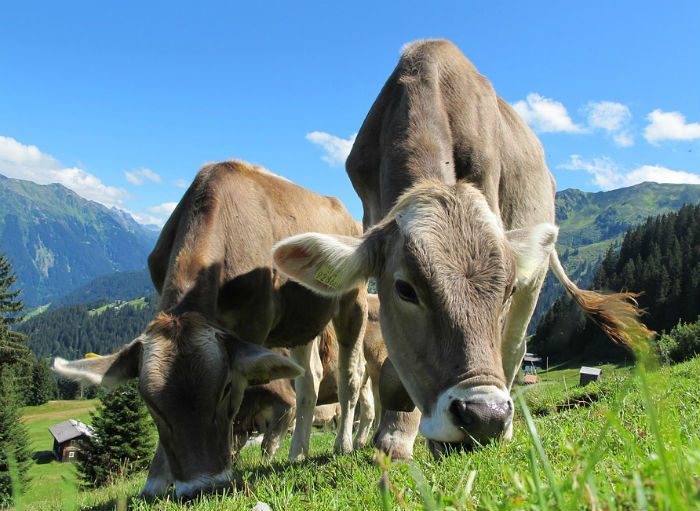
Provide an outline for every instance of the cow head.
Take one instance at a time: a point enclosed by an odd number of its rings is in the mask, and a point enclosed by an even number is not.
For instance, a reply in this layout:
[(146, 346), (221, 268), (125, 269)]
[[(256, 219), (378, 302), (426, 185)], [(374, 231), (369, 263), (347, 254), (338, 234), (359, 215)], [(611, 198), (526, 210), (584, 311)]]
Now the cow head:
[(514, 291), (541, 274), (555, 242), (557, 227), (549, 224), (505, 232), (499, 219), (490, 209), (482, 193), (466, 183), (448, 185), (430, 182), (415, 186), (401, 196), (389, 214), (360, 240), (310, 233), (295, 236), (277, 243), (273, 253), (275, 264), (285, 274), (319, 293), (333, 295), (344, 292), (371, 276), (376, 278), (381, 307), (381, 326), (391, 361), (408, 393), (422, 413), (421, 432), (430, 439), (442, 442), (479, 443), (506, 435), (510, 429), (514, 410), (502, 363), (502, 328)]
[(164, 493), (174, 483), (178, 496), (188, 497), (201, 491), (229, 485), (229, 466), (231, 447), (231, 425), (247, 386), (281, 378), (294, 378), (304, 371), (289, 358), (253, 344), (236, 339), (211, 325), (199, 313), (187, 312), (179, 315), (161, 314), (149, 324), (144, 333), (113, 355), (68, 362), (57, 357), (53, 364), (54, 371), (70, 378), (111, 387), (138, 376), (140, 392), (157, 426), (160, 444), (166, 458), (159, 463), (165, 468), (151, 471), (143, 494), (150, 496)]

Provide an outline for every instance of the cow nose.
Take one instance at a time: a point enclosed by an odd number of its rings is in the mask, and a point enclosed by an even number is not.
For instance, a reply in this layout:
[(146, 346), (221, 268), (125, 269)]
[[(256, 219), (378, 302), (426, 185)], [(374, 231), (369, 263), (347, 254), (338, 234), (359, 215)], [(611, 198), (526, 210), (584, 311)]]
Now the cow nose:
[(455, 424), (468, 434), (472, 438), (480, 443), (503, 436), (512, 420), (513, 412), (513, 406), (510, 400), (499, 403), (484, 401), (455, 399), (449, 407)]

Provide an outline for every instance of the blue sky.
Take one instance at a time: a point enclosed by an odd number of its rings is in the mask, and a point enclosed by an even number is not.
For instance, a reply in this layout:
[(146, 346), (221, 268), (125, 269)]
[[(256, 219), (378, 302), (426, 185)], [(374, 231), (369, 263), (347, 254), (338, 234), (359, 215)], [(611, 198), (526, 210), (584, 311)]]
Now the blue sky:
[(445, 37), (455, 42), (493, 84), (498, 94), (513, 105), (538, 133), (559, 188), (575, 187), (594, 192), (647, 180), (700, 183), (700, 4), (696, 2), (472, 2), (196, 2), (40, 2), (6, 2), (0, 18), (0, 174), (43, 182), (60, 181), (88, 198), (126, 209), (143, 222), (163, 222), (202, 163), (229, 158), (246, 159), (324, 194), (338, 196), (358, 219), (362, 210), (341, 163), (372, 102), (395, 65), (403, 43), (422, 38)]

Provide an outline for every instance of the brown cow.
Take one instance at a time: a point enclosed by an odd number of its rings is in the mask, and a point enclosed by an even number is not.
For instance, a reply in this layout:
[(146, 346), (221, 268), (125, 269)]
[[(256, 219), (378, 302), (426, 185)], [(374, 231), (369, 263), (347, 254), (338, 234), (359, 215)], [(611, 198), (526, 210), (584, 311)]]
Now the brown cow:
[(366, 317), (366, 292), (363, 286), (331, 297), (321, 297), (277, 274), (272, 268), (271, 251), (274, 243), (290, 235), (310, 230), (355, 237), (362, 232), (340, 201), (311, 192), (264, 170), (239, 161), (208, 165), (200, 171), (164, 227), (148, 262), (152, 280), (160, 296), (158, 318), (135, 340), (112, 357), (72, 362), (56, 360), (56, 371), (95, 382), (117, 382), (138, 376), (142, 395), (158, 427), (159, 443), (143, 494), (160, 495), (174, 482), (177, 494), (186, 496), (229, 483), (231, 424), (247, 384), (297, 376), (302, 369), (290, 359), (262, 349), (258, 345), (293, 347), (293, 355), (306, 372), (297, 379), (297, 422), (291, 456), (300, 458), (308, 449), (308, 438), (320, 377), (320, 367), (310, 364), (311, 342), (332, 319), (338, 336), (340, 373), (339, 392), (343, 415), (335, 447), (337, 452), (352, 450), (352, 422), (361, 384), (361, 343)]
[[(275, 454), (279, 447), (281, 439), (289, 429), (296, 413), (294, 386), (290, 380), (277, 380), (267, 384), (251, 386), (246, 389), (241, 406), (233, 424), (233, 451), (235, 457), (245, 444), (249, 436), (255, 432), (264, 433), (261, 447), (263, 458), (269, 459)], [(368, 319), (363, 341), (363, 350), (365, 361), (365, 370), (359, 403), (360, 420), (354, 443), (356, 448), (364, 447), (374, 420), (378, 417), (380, 405), (378, 384), (381, 368), (387, 356), (379, 325), (379, 303), (377, 295), (368, 295)], [(337, 385), (338, 365), (338, 350), (337, 341), (333, 327), (330, 323), (313, 344), (312, 358), (318, 358), (323, 368), (323, 375), (320, 382), (313, 422), (316, 426), (317, 417), (322, 424), (335, 419), (339, 412)], [(288, 350), (274, 350), (286, 354)]]
[[(276, 245), (275, 262), (280, 271), (325, 296), (335, 296), (371, 276), (375, 277), (381, 302), (381, 324), (391, 363), (407, 393), (396, 387), (394, 409), (406, 409), (407, 395), (421, 412), (420, 430), (430, 440), (470, 446), (512, 434), (513, 403), (509, 392), (525, 351), (525, 332), (549, 266), (575, 301), (618, 342), (632, 342), (628, 332), (641, 329), (631, 293), (607, 296), (579, 289), (566, 277), (554, 249), (558, 231), (554, 223), (554, 181), (547, 167), (540, 142), (509, 104), (497, 97), (491, 85), (450, 41), (436, 40), (416, 42), (406, 48), (363, 123), (345, 167), (363, 204), (365, 235), (361, 241), (313, 233), (293, 237)], [(415, 437), (415, 427), (408, 416), (401, 419), (406, 438), (384, 440), (381, 431), (377, 443), (386, 450)]]

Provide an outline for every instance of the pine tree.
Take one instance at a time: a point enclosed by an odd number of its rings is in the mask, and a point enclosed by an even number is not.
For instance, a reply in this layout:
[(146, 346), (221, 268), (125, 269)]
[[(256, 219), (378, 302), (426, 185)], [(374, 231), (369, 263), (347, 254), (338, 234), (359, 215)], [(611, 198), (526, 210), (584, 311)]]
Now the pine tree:
[(103, 396), (96, 412), (92, 414), (92, 426), (96, 433), (92, 442), (86, 446), (79, 459), (78, 472), (83, 485), (87, 487), (99, 487), (111, 483), (116, 475), (120, 474), (125, 470), (129, 472), (141, 470), (147, 467), (152, 457), (155, 432), (154, 426), (146, 408), (138, 392), (136, 383), (132, 382), (121, 386)]
[[(22, 319), (20, 315), (24, 305), (19, 297), (21, 290), (10, 290), (16, 281), (16, 276), (8, 259), (0, 253), (0, 370), (8, 367), (12, 368), (19, 389), (28, 389), (31, 381), (32, 355), (26, 345), (26, 336), (9, 329), (11, 325)], [(21, 402), (24, 402), (25, 395), (21, 395)]]
[(10, 262), (4, 255), (0, 254), (0, 324), (9, 325), (21, 321), (22, 317), (20, 314), (23, 309), (23, 304), (19, 296), (22, 290), (17, 290), (11, 291), (10, 289), (16, 282), (17, 278), (13, 270)]
[(11, 368), (0, 369), (0, 508), (10, 507), (13, 503), (13, 484), (17, 493), (22, 493), (29, 483), (28, 472), (31, 462), (31, 452), (29, 448), (29, 440), (28, 431), (20, 419), (18, 393)]
[(32, 370), (32, 381), (27, 400), (27, 404), (33, 406), (42, 405), (51, 399), (55, 399), (58, 392), (57, 383), (46, 362), (42, 360), (35, 359)]

